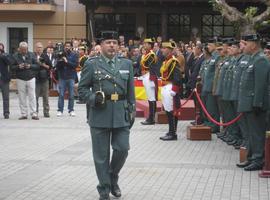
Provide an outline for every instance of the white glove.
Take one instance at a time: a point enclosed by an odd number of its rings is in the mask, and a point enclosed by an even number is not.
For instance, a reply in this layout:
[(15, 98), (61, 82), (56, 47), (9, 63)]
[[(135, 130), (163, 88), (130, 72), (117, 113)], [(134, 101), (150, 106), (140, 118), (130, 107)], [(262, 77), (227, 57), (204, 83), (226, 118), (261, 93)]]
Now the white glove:
[(150, 81), (150, 86), (151, 88), (155, 87), (155, 83), (152, 81)]
[(176, 94), (176, 92), (174, 91), (170, 91), (170, 94), (173, 98)]

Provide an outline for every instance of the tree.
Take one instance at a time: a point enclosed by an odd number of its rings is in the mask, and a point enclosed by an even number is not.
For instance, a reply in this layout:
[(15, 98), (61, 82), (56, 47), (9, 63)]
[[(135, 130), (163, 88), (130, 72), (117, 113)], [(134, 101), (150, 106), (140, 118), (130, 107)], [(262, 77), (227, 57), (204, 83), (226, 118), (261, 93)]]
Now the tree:
[(210, 0), (210, 1), (216, 9), (218, 9), (225, 18), (232, 22), (236, 22), (239, 24), (240, 32), (241, 34), (255, 33), (257, 28), (258, 24), (262, 24), (264, 21), (269, 19), (270, 17), (270, 0), (257, 0), (260, 2), (266, 5), (266, 10), (259, 14), (257, 14), (259, 8), (255, 7), (249, 7), (243, 12), (239, 11), (237, 8), (230, 6), (227, 2), (226, 4), (226, 0)]

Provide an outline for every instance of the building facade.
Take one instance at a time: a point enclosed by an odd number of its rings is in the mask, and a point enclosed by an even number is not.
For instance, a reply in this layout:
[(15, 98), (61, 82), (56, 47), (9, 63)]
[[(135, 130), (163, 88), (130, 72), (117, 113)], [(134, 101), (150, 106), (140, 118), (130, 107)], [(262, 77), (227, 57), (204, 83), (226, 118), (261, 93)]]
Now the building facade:
[[(198, 37), (203, 39), (214, 36), (223, 36), (228, 37), (237, 35), (237, 30), (235, 25), (227, 20), (218, 12), (214, 11), (212, 6), (209, 2), (209, 0), (80, 0), (78, 1), (86, 6), (87, 14), (87, 23), (90, 31), (89, 36), (94, 37), (97, 35), (100, 30), (107, 30), (109, 29), (116, 30), (127, 38), (132, 38), (134, 35), (142, 37), (155, 37), (159, 35), (166, 39), (172, 38), (177, 41), (188, 41), (193, 40)], [(227, 0), (230, 4), (239, 8), (239, 9), (243, 9), (248, 6), (253, 5), (257, 7), (261, 5), (252, 1)]]
[(16, 50), (20, 41), (27, 41), (29, 44), (29, 49), (32, 50), (35, 43), (39, 41), (43, 43), (45, 47), (50, 40), (54, 43), (67, 41), (74, 37), (79, 38), (86, 38), (86, 18), (85, 5), (79, 4), (78, 0), (0, 0), (0, 42), (5, 45), (7, 52), (12, 53)]

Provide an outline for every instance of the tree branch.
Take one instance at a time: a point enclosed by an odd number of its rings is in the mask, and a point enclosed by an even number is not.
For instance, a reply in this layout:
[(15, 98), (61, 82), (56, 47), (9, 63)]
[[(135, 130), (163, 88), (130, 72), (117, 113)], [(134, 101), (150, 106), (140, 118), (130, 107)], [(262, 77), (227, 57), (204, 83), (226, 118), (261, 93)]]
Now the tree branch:
[(252, 19), (252, 23), (254, 24), (263, 22), (264, 20), (269, 19), (270, 15), (270, 0), (261, 0), (261, 2), (267, 5), (267, 8), (264, 12), (257, 16)]
[[(222, 15), (226, 17), (229, 21), (233, 21), (246, 20), (243, 14), (244, 13), (242, 13), (235, 8), (228, 5), (225, 0), (215, 0), (215, 1), (218, 5), (219, 6), (221, 7), (221, 11)], [(266, 0), (266, 1), (270, 1), (270, 0)]]

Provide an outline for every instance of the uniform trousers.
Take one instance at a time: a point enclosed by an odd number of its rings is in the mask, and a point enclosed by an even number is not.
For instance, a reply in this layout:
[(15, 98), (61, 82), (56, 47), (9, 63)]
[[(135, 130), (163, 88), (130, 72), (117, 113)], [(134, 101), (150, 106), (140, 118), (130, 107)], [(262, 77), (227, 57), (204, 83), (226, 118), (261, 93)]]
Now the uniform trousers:
[(169, 112), (173, 111), (173, 96), (171, 96), (172, 87), (172, 83), (170, 83), (166, 85), (161, 88), (161, 93), (162, 103), (165, 111)]
[[(209, 92), (207, 93), (206, 104), (206, 108), (209, 113), (216, 121), (220, 121), (220, 116), (218, 106), (217, 100), (215, 96), (213, 96), (211, 92)], [(212, 129), (212, 131), (217, 132), (219, 131), (219, 126), (218, 126), (212, 122), (209, 122), (209, 125)]]
[(23, 116), (27, 116), (28, 114), (27, 101), (27, 97), (28, 97), (30, 112), (31, 116), (35, 116), (37, 115), (36, 110), (36, 93), (35, 88), (36, 84), (36, 80), (37, 79), (33, 78), (27, 81), (19, 79), (16, 79), (17, 86), (19, 99), (19, 106), (21, 111), (21, 115)]
[(10, 114), (9, 109), (9, 82), (1, 82), (0, 80), (0, 88), (2, 92), (3, 106), (3, 113), (4, 117), (5, 115), (9, 115)]
[(248, 160), (259, 165), (263, 165), (264, 154), (265, 142), (266, 122), (266, 112), (261, 112), (256, 115), (254, 112), (244, 112), (245, 121), (246, 120), (247, 120), (248, 140), (249, 145), (248, 146)]
[[(128, 151), (130, 147), (129, 144), (129, 137), (130, 131), (128, 127), (114, 128), (101, 128), (91, 127), (90, 129), (91, 133), (92, 143), (93, 156), (97, 175), (99, 182), (97, 189), (100, 195), (106, 195), (110, 193), (111, 184), (112, 185), (118, 184), (119, 173), (125, 162), (128, 155)], [(112, 146), (113, 152), (111, 160), (110, 159), (110, 143)]]
[(36, 91), (37, 107), (37, 112), (39, 112), (39, 97), (42, 97), (43, 101), (43, 112), (44, 114), (48, 114), (49, 112), (49, 81), (47, 80), (43, 80), (41, 81), (37, 81), (36, 84)]
[(155, 86), (156, 88), (154, 81), (150, 80), (150, 73), (147, 73), (142, 76), (143, 83), (146, 93), (148, 100), (149, 101), (156, 101), (156, 90)]

